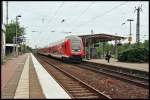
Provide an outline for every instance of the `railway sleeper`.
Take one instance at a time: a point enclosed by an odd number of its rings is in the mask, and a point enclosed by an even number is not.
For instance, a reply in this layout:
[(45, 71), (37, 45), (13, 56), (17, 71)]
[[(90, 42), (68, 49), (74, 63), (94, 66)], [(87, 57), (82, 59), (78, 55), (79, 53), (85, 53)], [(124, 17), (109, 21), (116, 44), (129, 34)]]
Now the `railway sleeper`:
[(79, 82), (69, 79), (67, 80), (63, 80), (61, 81), (73, 83), (77, 83)]
[(57, 75), (58, 78), (63, 79), (73, 80), (73, 79), (67, 76), (61, 75), (59, 76)]
[(89, 94), (87, 93), (91, 94), (91, 92), (89, 91), (71, 91), (73, 92), (68, 91), (72, 94)]
[(96, 96), (97, 95), (91, 92), (87, 92), (89, 93), (72, 93), (73, 96), (94, 96), (92, 95)]
[(77, 90), (75, 91), (81, 90), (79, 91), (84, 90), (88, 90), (84, 88), (80, 88), (76, 87), (78, 88), (69, 88), (66, 90), (70, 91), (74, 91)]
[(73, 80), (66, 78), (58, 78), (59, 80), (67, 82), (68, 80), (69, 82)]
[(73, 83), (65, 82), (61, 81), (60, 83), (66, 85), (72, 85), (70, 84), (74, 85), (77, 84), (75, 85), (80, 85), (77, 83), (71, 82)]
[(78, 83), (80, 82), (69, 80), (60, 80), (64, 83)]
[(82, 97), (75, 97), (75, 99), (90, 99), (99, 98), (99, 96), (86, 96)]
[(96, 94), (89, 92), (76, 92), (78, 93), (74, 92), (69, 92), (73, 95), (77, 95), (82, 96), (92, 95), (96, 95)]
[(71, 90), (73, 91), (68, 91), (72, 93), (85, 92), (91, 92), (88, 90)]
[(62, 83), (67, 84), (78, 84), (79, 86), (79, 83), (77, 82), (64, 82), (66, 81), (62, 82)]
[(64, 84), (67, 86), (80, 86), (80, 84)]
[(67, 86), (66, 84), (66, 87), (71, 88), (83, 88), (83, 87), (79, 85), (71, 86), (73, 85)]

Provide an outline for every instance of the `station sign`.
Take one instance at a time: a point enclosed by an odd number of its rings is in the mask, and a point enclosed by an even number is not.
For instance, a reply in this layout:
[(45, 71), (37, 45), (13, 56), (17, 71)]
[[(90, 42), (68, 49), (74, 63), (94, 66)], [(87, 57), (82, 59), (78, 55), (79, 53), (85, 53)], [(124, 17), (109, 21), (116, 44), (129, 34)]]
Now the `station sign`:
[(132, 41), (132, 37), (128, 37), (128, 41)]

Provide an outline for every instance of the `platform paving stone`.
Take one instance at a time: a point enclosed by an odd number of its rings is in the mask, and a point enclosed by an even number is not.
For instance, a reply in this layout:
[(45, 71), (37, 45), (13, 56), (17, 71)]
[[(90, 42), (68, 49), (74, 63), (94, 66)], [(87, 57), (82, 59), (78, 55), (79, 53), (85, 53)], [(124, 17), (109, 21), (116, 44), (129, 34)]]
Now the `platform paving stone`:
[(18, 57), (14, 57), (6, 62), (2, 65), (1, 66), (1, 92), (5, 86), (11, 78), (15, 72), (16, 70), (19, 66), (20, 65), (22, 64), (23, 65), (26, 59), (27, 54), (23, 54), (25, 55), (19, 55)]
[(29, 73), (29, 77), (30, 75), (29, 80), (29, 92), (30, 90), (29, 94), (29, 98), (32, 99), (45, 99), (45, 97), (43, 93), (38, 79), (35, 69), (33, 65), (33, 62), (30, 55), (30, 60)]
[(14, 98), (15, 99), (20, 99), (18, 98), (25, 99), (29, 99), (29, 53), (28, 56), (24, 65), (24, 68), (19, 81), (16, 91)]
[(20, 79), (20, 77), (24, 67), (23, 64), (20, 64), (16, 70), (16, 71), (9, 81), (7, 83), (1, 92), (3, 92), (1, 94), (1, 98), (4, 99), (13, 99), (16, 91), (16, 89), (18, 85), (18, 83)]
[(133, 69), (147, 72), (149, 72), (149, 63), (137, 63), (139, 62), (135, 63), (131, 63), (127, 62), (129, 63), (125, 62), (120, 62), (116, 59), (112, 58), (111, 59), (109, 63), (104, 59), (98, 59), (84, 60), (85, 61), (90, 62), (103, 64), (108, 65), (113, 65), (113, 66), (125, 68), (131, 69), (135, 70)]

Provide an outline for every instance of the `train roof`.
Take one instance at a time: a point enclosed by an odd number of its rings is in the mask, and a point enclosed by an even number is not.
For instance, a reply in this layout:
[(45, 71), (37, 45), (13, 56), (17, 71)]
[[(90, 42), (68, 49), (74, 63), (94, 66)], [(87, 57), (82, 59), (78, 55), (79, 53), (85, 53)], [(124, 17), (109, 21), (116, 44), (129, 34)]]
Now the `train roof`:
[(67, 39), (71, 39), (75, 38), (76, 39), (81, 40), (81, 37), (74, 35), (69, 35), (71, 36), (66, 36), (65, 38), (60, 40), (56, 42), (51, 43), (47, 46), (39, 49), (41, 49), (48, 48), (53, 46), (56, 45), (60, 44), (66, 40)]
[(75, 35), (69, 35), (71, 36), (66, 36), (65, 38), (61, 40), (50, 44), (49, 47), (56, 45), (61, 43), (67, 39), (72, 39), (73, 38), (77, 39), (81, 39), (81, 38)]
[(75, 35), (71, 35), (69, 36), (64, 37), (67, 38), (73, 38), (71, 37), (76, 38), (81, 38), (79, 36)]

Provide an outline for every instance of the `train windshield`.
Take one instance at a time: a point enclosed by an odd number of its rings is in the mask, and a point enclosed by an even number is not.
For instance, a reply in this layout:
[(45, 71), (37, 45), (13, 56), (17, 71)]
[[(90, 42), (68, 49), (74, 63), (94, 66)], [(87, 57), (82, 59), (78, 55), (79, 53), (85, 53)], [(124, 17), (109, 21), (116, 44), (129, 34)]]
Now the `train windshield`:
[(71, 48), (74, 50), (80, 50), (81, 46), (81, 41), (79, 40), (71, 40)]
[(72, 53), (73, 52), (80, 52), (81, 48), (82, 44), (81, 46), (82, 41), (80, 37), (76, 36), (69, 36), (65, 38), (68, 38), (70, 40), (71, 44)]
[(73, 52), (77, 52), (80, 51), (81, 47), (81, 39), (78, 37), (69, 37), (69, 38), (71, 42), (71, 47)]

